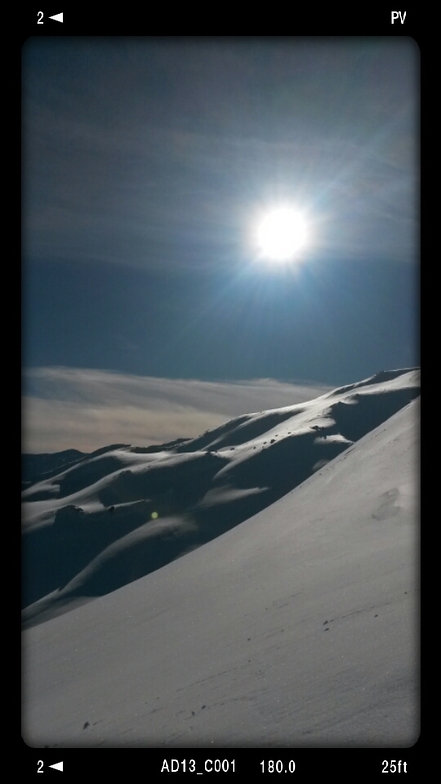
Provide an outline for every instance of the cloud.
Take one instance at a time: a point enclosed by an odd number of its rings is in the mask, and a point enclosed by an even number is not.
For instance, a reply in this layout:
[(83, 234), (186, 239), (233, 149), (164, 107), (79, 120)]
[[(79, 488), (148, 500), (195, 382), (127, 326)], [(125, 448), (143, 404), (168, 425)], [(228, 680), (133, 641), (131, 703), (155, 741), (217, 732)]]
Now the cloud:
[(289, 405), (313, 398), (328, 391), (329, 387), (304, 382), (288, 383), (267, 379), (231, 382), (213, 382), (133, 376), (98, 370), (58, 367), (29, 369), (25, 374), (25, 392), (23, 398), (23, 452), (51, 452), (74, 448), (87, 452), (114, 443), (122, 443), (140, 446), (166, 442), (181, 437), (194, 437), (236, 416), (261, 410)]

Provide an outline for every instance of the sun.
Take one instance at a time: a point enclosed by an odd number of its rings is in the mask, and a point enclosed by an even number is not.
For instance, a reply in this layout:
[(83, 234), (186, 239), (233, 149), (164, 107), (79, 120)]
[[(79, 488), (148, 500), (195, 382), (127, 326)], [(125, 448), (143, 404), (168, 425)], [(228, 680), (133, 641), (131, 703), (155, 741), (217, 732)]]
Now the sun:
[(300, 211), (292, 207), (285, 206), (276, 208), (267, 213), (259, 225), (257, 232), (257, 243), (261, 255), (270, 261), (277, 262), (289, 261), (297, 257), (308, 244), (309, 236), (307, 221)]

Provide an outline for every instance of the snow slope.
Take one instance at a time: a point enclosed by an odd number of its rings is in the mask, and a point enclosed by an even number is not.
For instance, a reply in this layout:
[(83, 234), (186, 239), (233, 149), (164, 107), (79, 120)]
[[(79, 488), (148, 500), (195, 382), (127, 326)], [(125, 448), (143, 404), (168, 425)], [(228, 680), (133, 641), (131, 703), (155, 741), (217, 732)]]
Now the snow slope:
[[(201, 480), (193, 507), (217, 512), (239, 503), (242, 514), (269, 490), (277, 497), (250, 517), (197, 548), (129, 583), (130, 559), (141, 545), (145, 555), (161, 541), (161, 534), (148, 538), (148, 526), (163, 525), (189, 547), (198, 539), (194, 532), (208, 526), (215, 517), (180, 514), (133, 528), (123, 546), (118, 538), (74, 575), (57, 608), (56, 594), (39, 599), (47, 604), (30, 621), (38, 624), (23, 631), (23, 737), (30, 746), (279, 747), (285, 746), (406, 747), (416, 742), (419, 731), (418, 560), (418, 408), (417, 371), (397, 371), (333, 392), (308, 404), (233, 420), (211, 434), (157, 453), (116, 450), (117, 476), (126, 458), (133, 478), (145, 475), (145, 459), (176, 477), (183, 467), (194, 470), (202, 450), (213, 449), (217, 470), (209, 482)], [(29, 501), (28, 531), (44, 529), (63, 501), (64, 473), (32, 488), (47, 497)], [(101, 489), (114, 486), (107, 474), (90, 487), (77, 489), (87, 514), (92, 515)], [(333, 460), (321, 447), (331, 438), (346, 446)], [(98, 597), (99, 574), (102, 588), (123, 581), (128, 584)], [(288, 458), (297, 483), (289, 489), (284, 464)], [(303, 450), (277, 452), (281, 442), (291, 444), (301, 442)], [(310, 470), (304, 481), (298, 463), (305, 452)], [(126, 477), (120, 486), (135, 495), (136, 482), (128, 485)], [(250, 468), (255, 450), (262, 457)], [(227, 455), (233, 442), (237, 455)]]
[(105, 594), (160, 567), (221, 534), (275, 502), (419, 394), (419, 372), (398, 370), (380, 374), (361, 382), (340, 388), (308, 402), (238, 417), (194, 439), (177, 441), (157, 447), (141, 448), (119, 445), (101, 449), (89, 456), (81, 456), (61, 472), (54, 468), (24, 491), (23, 597), (24, 623), (33, 624), (69, 608), (71, 602)]

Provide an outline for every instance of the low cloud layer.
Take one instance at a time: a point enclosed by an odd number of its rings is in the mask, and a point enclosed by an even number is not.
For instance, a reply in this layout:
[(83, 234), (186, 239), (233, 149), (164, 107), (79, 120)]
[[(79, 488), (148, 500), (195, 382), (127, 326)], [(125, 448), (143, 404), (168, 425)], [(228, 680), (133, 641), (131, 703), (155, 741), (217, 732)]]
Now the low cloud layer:
[(119, 374), (105, 371), (73, 368), (33, 368), (26, 372), (24, 384), (22, 452), (35, 453), (52, 452), (74, 448), (86, 452), (114, 443), (122, 443), (140, 446), (166, 442), (181, 437), (193, 437), (233, 417), (252, 412), (289, 405), (316, 397), (328, 391), (329, 387), (302, 383), (283, 383), (271, 379), (231, 382), (209, 382), (194, 380), (166, 379)]

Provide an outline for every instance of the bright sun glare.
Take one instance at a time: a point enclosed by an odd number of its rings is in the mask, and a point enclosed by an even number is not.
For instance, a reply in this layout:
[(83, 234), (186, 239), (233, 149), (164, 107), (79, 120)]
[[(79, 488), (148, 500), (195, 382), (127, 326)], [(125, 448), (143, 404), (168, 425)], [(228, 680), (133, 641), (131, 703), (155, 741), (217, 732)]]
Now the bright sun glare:
[(271, 261), (280, 262), (291, 260), (306, 246), (309, 239), (307, 225), (303, 216), (298, 210), (290, 207), (280, 207), (268, 213), (259, 226), (257, 234), (257, 241), (261, 255)]

